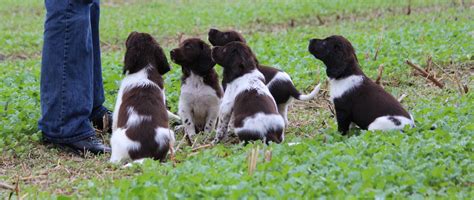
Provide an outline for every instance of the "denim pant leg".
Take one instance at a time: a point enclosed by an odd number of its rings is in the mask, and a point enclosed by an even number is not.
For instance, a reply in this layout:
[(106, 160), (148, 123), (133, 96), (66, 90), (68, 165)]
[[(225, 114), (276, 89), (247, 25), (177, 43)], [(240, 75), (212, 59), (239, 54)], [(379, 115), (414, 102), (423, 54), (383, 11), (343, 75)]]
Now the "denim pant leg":
[(90, 118), (91, 120), (95, 119), (100, 118), (104, 115), (107, 110), (103, 105), (104, 101), (105, 101), (103, 85), (101, 63), (101, 55), (99, 35), (99, 29), (100, 7), (100, 0), (94, 0), (91, 5), (90, 11), (91, 31), (92, 35), (93, 57), (94, 58), (93, 63), (93, 82), (94, 86), (93, 95), (93, 109)]
[(46, 16), (44, 36), (44, 43), (42, 55), (41, 84), (40, 88), (42, 116), (39, 122), (39, 129), (43, 132), (43, 136), (49, 141), (57, 143), (68, 143), (77, 141), (95, 135), (94, 131), (89, 120), (93, 106), (93, 54), (90, 17), (90, 4), (86, 4), (79, 0), (45, 0), (45, 4), (47, 12)]

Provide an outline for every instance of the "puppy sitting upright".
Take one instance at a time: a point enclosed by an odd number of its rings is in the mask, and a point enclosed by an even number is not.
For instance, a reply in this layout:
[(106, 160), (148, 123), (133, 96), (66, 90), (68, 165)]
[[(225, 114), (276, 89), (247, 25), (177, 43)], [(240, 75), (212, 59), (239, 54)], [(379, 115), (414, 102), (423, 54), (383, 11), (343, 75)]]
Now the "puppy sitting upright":
[(335, 105), (338, 130), (344, 134), (346, 134), (352, 121), (362, 129), (375, 130), (383, 130), (402, 129), (407, 125), (414, 126), (414, 121), (410, 115), (400, 104), (397, 100), (365, 75), (360, 68), (355, 52), (350, 42), (342, 36), (331, 36), (324, 39), (314, 39), (310, 40), (308, 50), (316, 58), (324, 62), (326, 66), (326, 73), (330, 80), (330, 98)]
[[(319, 84), (315, 87), (311, 93), (307, 95), (302, 94), (297, 90), (288, 74), (276, 68), (271, 67), (262, 65), (258, 65), (257, 68), (265, 77), (265, 83), (276, 102), (279, 112), (285, 120), (285, 123), (288, 124), (287, 114), (288, 106), (292, 100), (291, 96), (296, 99), (305, 101), (313, 99), (317, 94), (319, 90), (320, 86)], [(215, 46), (223, 46), (230, 42), (236, 41), (246, 43), (246, 41), (241, 34), (235, 31), (227, 31), (223, 32), (216, 29), (210, 29), (208, 34), (208, 38), (211, 44)], [(225, 86), (223, 82), (224, 90)]]
[(165, 96), (162, 75), (166, 73), (170, 70), (170, 66), (162, 49), (154, 39), (153, 37), (146, 33), (142, 33), (132, 32), (126, 40), (126, 51), (124, 65), (124, 70), (125, 78), (123, 79), (119, 90), (113, 118), (113, 133), (111, 139), (112, 154), (110, 161), (115, 162), (130, 158), (135, 161), (145, 158), (152, 158), (156, 160), (164, 160), (168, 151), (174, 142), (174, 134), (168, 127), (168, 119), (165, 101)]
[(184, 125), (186, 134), (191, 138), (198, 132), (202, 131), (210, 133), (215, 128), (220, 102), (222, 95), (222, 90), (218, 82), (218, 76), (214, 68), (215, 64), (211, 57), (211, 47), (203, 41), (197, 38), (192, 38), (184, 41), (180, 44), (179, 48), (174, 49), (170, 52), (171, 58), (176, 64), (181, 65), (183, 74), (181, 80), (181, 93), (179, 101), (179, 114)]
[(254, 55), (248, 46), (241, 42), (230, 42), (224, 46), (214, 47), (212, 51), (213, 60), (223, 67), (223, 76), (224, 84), (227, 86), (224, 95), (220, 108), (218, 129), (214, 142), (217, 142), (226, 137), (229, 120), (233, 116), (234, 130), (240, 140), (247, 141), (260, 139), (267, 143), (270, 141), (278, 143), (282, 142), (284, 138), (284, 132), (285, 122), (282, 116), (278, 114), (277, 107), (275, 102), (268, 89), (264, 83), (265, 79), (262, 73), (257, 70), (258, 62)]

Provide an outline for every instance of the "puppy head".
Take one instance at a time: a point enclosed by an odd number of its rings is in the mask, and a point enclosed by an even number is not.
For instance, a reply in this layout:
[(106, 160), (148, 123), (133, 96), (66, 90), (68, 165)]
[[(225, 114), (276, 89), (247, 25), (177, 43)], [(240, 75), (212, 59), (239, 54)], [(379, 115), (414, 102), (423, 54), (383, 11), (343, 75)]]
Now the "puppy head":
[(157, 69), (160, 74), (164, 74), (170, 71), (170, 66), (165, 55), (163, 50), (156, 41), (150, 34), (146, 33), (133, 32), (129, 34), (129, 35), (125, 43), (126, 47), (126, 51), (124, 61), (124, 66), (123, 71), (124, 75), (127, 71), (131, 74), (139, 71), (149, 65), (151, 65)]
[(209, 31), (208, 35), (208, 39), (210, 43), (214, 46), (223, 46), (227, 44), (228, 43), (235, 41), (246, 43), (246, 41), (241, 34), (237, 32), (232, 30), (223, 32), (216, 29), (212, 29), (212, 27)]
[(173, 62), (184, 67), (188, 67), (192, 71), (200, 75), (203, 75), (215, 66), (215, 62), (211, 59), (211, 47), (200, 39), (196, 38), (191, 38), (183, 41), (178, 48), (176, 48), (170, 51), (170, 56)]
[(257, 60), (251, 49), (244, 43), (240, 42), (231, 42), (223, 46), (217, 46), (212, 49), (212, 57), (215, 62), (220, 65), (224, 68), (224, 73), (228, 72), (236, 75), (237, 76), (241, 75), (246, 72), (250, 71), (256, 68), (258, 64)]
[(324, 62), (326, 66), (326, 72), (329, 78), (339, 78), (354, 74), (358, 71), (357, 68), (358, 63), (354, 48), (348, 40), (342, 36), (338, 36), (334, 35), (323, 39), (311, 39), (309, 43), (308, 49), (311, 54), (316, 58)]

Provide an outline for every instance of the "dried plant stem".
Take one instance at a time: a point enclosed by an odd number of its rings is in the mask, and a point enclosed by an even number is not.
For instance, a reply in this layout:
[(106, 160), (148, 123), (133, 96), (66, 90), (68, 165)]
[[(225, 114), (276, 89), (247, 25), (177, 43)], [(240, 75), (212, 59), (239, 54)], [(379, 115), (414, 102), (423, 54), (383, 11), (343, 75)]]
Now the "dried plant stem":
[(381, 64), (378, 69), (378, 75), (375, 82), (376, 84), (381, 85), (381, 80), (384, 68), (384, 66), (385, 65)]
[(403, 94), (397, 99), (398, 101), (399, 102), (401, 103), (403, 100), (407, 95), (408, 94)]
[(212, 144), (205, 144), (200, 146), (199, 146), (192, 149), (193, 152), (195, 152), (201, 149), (208, 148), (208, 147), (212, 147), (214, 145)]
[(249, 175), (252, 175), (256, 168), (257, 160), (258, 158), (259, 148), (258, 146), (255, 148), (251, 149), (251, 151), (248, 157), (248, 171)]
[(15, 191), (15, 187), (3, 182), (0, 182), (0, 188), (6, 189), (10, 190)]
[(440, 83), (435, 77), (424, 70), (422, 69), (418, 66), (407, 60), (406, 59), (406, 64), (407, 64), (419, 72), (420, 72), (422, 76), (426, 78), (432, 82), (437, 86), (442, 89), (443, 87), (444, 89), (444, 84)]
[(432, 69), (432, 62), (433, 64), (432, 59), (432, 57), (430, 56), (428, 56), (426, 63), (425, 71), (428, 72), (430, 72)]

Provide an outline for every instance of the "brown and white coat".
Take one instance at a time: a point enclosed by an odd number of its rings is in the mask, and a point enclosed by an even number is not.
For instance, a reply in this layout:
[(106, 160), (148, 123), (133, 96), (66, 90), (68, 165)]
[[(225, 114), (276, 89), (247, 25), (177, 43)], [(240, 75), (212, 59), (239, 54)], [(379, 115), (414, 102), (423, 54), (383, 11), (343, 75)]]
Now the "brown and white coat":
[(374, 130), (386, 130), (403, 129), (406, 125), (410, 126), (414, 126), (414, 119), (395, 98), (374, 82), (364, 74), (360, 67), (353, 47), (349, 41), (341, 36), (331, 36), (324, 39), (312, 39), (308, 47), (309, 52), (317, 59), (323, 61), (326, 66), (326, 73), (330, 80), (330, 99), (335, 105), (338, 129), (341, 133), (346, 134), (352, 123), (363, 129)]
[[(272, 67), (258, 64), (257, 69), (264, 75), (265, 83), (274, 99), (277, 105), (279, 114), (285, 119), (285, 124), (288, 124), (287, 113), (289, 104), (292, 102), (293, 98), (304, 101), (310, 100), (314, 98), (318, 93), (320, 88), (320, 84), (316, 85), (311, 93), (306, 95), (299, 92), (294, 85), (290, 76), (285, 72), (279, 69)], [(246, 41), (241, 34), (237, 32), (232, 30), (228, 31), (220, 31), (216, 29), (210, 29), (208, 34), (208, 38), (211, 44), (215, 46), (223, 46), (231, 42), (236, 41), (246, 43)], [(224, 90), (226, 87), (223, 82)]]
[(216, 137), (214, 142), (218, 142), (227, 136), (229, 122), (232, 116), (234, 130), (240, 140), (246, 141), (253, 140), (262, 140), (267, 143), (271, 141), (278, 143), (284, 141), (284, 134), (285, 122), (283, 117), (279, 115), (275, 101), (272, 96), (266, 85), (264, 76), (257, 68), (258, 62), (249, 47), (241, 42), (232, 42), (220, 47), (214, 47), (212, 51), (212, 56), (215, 61), (224, 68), (223, 77), (226, 87), (220, 108), (219, 115), (219, 122)]
[(126, 49), (124, 68), (125, 78), (122, 80), (118, 95), (113, 118), (113, 131), (111, 139), (112, 154), (110, 162), (119, 162), (125, 159), (131, 159), (135, 161), (140, 161), (145, 158), (152, 158), (156, 160), (164, 160), (168, 151), (172, 146), (175, 140), (173, 132), (169, 129), (168, 122), (168, 114), (166, 109), (165, 96), (162, 75), (168, 72), (170, 68), (163, 51), (156, 41), (149, 34), (143, 33), (132, 32), (129, 36), (126, 42)]
[(220, 104), (222, 96), (222, 89), (218, 81), (218, 76), (214, 68), (215, 64), (211, 57), (211, 47), (203, 41), (197, 38), (190, 38), (182, 42), (178, 48), (174, 49), (170, 52), (171, 58), (175, 63), (181, 65), (182, 70), (181, 87), (181, 92), (179, 100), (179, 115), (185, 128), (185, 133), (191, 138), (197, 133), (202, 131), (209, 133), (214, 130), (217, 119)]

